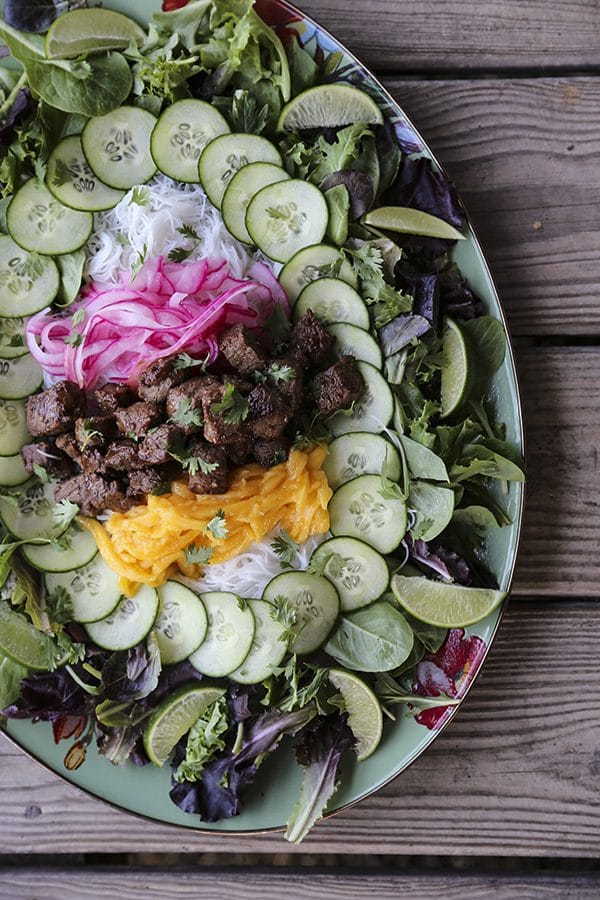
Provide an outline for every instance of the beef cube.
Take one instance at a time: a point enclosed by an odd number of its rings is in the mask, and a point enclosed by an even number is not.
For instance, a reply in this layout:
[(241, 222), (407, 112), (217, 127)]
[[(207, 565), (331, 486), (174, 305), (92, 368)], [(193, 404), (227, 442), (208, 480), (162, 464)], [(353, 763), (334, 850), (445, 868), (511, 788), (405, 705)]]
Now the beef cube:
[(278, 390), (272, 386), (264, 384), (256, 386), (249, 396), (250, 415), (249, 420), (252, 433), (255, 438), (271, 440), (280, 436), (291, 418), (291, 409)]
[(78, 418), (75, 422), (75, 437), (82, 451), (86, 450), (102, 448), (107, 446), (109, 441), (116, 435), (116, 424), (113, 416), (97, 416), (99, 417)]
[(362, 397), (365, 387), (364, 381), (357, 368), (355, 359), (349, 356), (345, 356), (329, 368), (315, 377), (314, 382), (314, 388), (318, 409), (324, 415), (328, 415), (337, 411), (349, 409), (353, 403)]
[(266, 362), (265, 356), (258, 345), (254, 333), (240, 322), (228, 329), (219, 338), (219, 349), (234, 370), (243, 375), (247, 375), (265, 368)]
[(85, 396), (76, 384), (66, 381), (62, 381), (42, 392), (29, 397), (26, 408), (27, 428), (32, 437), (56, 435), (72, 430), (74, 426), (75, 419), (84, 414), (85, 410)]
[(73, 433), (66, 433), (57, 436), (55, 443), (57, 448), (63, 452), (78, 465), (80, 466), (81, 462), (81, 451)]
[(83, 500), (84, 494), (83, 495), (84, 475), (77, 475), (60, 484), (55, 488), (54, 497), (57, 503), (64, 499), (66, 499), (80, 507), (80, 511), (84, 515), (94, 516), (97, 511), (95, 507), (90, 507), (85, 505)]
[(278, 438), (273, 440), (264, 440), (256, 442), (254, 448), (254, 455), (256, 462), (267, 469), (283, 462), (287, 459), (290, 443), (284, 438)]
[(93, 474), (105, 474), (108, 470), (105, 456), (99, 449), (83, 450), (78, 464), (84, 473)]
[(324, 360), (334, 344), (334, 338), (314, 315), (310, 308), (300, 319), (293, 330), (291, 340), (292, 346), (301, 350), (307, 357), (311, 365), (318, 365)]
[[(228, 484), (227, 473), (227, 460), (225, 450), (200, 439), (196, 438), (190, 443), (189, 450), (190, 456), (199, 460), (198, 470), (188, 476), (188, 486), (191, 491), (197, 494), (205, 494), (226, 493)], [(210, 469), (210, 471), (203, 471), (203, 469)]]
[(20, 451), (25, 469), (31, 474), (35, 474), (35, 467), (42, 467), (49, 477), (59, 480), (64, 480), (75, 474), (75, 467), (73, 461), (61, 451), (51, 441), (41, 441), (25, 445)]
[(96, 390), (93, 395), (96, 403), (100, 410), (106, 414), (113, 414), (119, 409), (130, 405), (135, 401), (135, 396), (133, 392), (127, 385), (123, 384), (109, 383)]
[(234, 374), (226, 374), (222, 376), (224, 385), (232, 384), (238, 392), (244, 396), (248, 395), (255, 385), (254, 382), (248, 380), (240, 377)]
[(170, 424), (164, 424), (153, 430), (144, 438), (139, 447), (139, 458), (141, 462), (147, 465), (159, 465), (169, 462), (172, 458), (169, 452), (177, 440), (183, 438), (183, 433), (176, 425)]
[(290, 353), (274, 361), (269, 367), (269, 381), (275, 385), (281, 394), (290, 406), (294, 413), (303, 406), (305, 388), (303, 368), (298, 359), (299, 354)]
[(167, 482), (160, 468), (143, 468), (129, 472), (129, 486), (127, 490), (127, 497), (136, 502), (143, 502), (149, 494)]
[(107, 509), (113, 511), (126, 511), (130, 505), (127, 500), (122, 486), (118, 481), (104, 478), (99, 474), (83, 474), (83, 501), (86, 507), (94, 508), (99, 511)]
[(236, 466), (244, 465), (253, 458), (254, 439), (249, 431), (242, 440), (230, 444), (225, 447), (228, 459)]
[(191, 420), (186, 423), (186, 419), (193, 418), (193, 413), (197, 412), (201, 415), (197, 418), (202, 419), (202, 391), (220, 383), (214, 376), (203, 376), (186, 381), (168, 392), (166, 404), (166, 411), (171, 420), (187, 434), (195, 433), (202, 427)]
[(144, 437), (152, 427), (159, 425), (162, 417), (162, 412), (161, 408), (157, 403), (149, 402), (137, 402), (128, 407), (118, 410), (115, 415), (116, 420), (119, 431), (126, 436)]
[(105, 456), (105, 462), (107, 469), (130, 472), (141, 467), (141, 462), (139, 456), (139, 445), (134, 441), (130, 439), (123, 439), (111, 443), (108, 447)]
[(247, 424), (243, 421), (239, 424), (231, 424), (225, 421), (224, 415), (214, 410), (212, 406), (223, 401), (226, 389), (223, 385), (217, 384), (202, 390), (202, 404), (204, 420), (204, 438), (212, 444), (227, 445), (238, 443), (244, 440), (247, 434)]
[(150, 402), (164, 402), (167, 398), (169, 391), (174, 387), (186, 380), (187, 376), (185, 369), (176, 370), (173, 358), (164, 358), (158, 360), (142, 372), (138, 379), (137, 391), (141, 399)]

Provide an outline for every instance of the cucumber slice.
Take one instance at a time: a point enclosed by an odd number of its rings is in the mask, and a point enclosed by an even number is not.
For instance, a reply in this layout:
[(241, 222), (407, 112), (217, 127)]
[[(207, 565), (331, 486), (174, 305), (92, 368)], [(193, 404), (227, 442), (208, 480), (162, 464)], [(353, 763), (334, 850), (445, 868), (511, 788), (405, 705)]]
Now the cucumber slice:
[(122, 106), (104, 116), (91, 118), (85, 126), (81, 136), (83, 152), (89, 165), (97, 177), (107, 186), (120, 190), (126, 190), (149, 181), (156, 172), (157, 168), (150, 150), (150, 139), (157, 120), (149, 111), (136, 107)]
[(60, 536), (69, 525), (58, 525), (53, 521), (54, 497), (54, 484), (41, 485), (37, 480), (32, 480), (23, 487), (18, 497), (0, 497), (0, 516), (9, 532), (19, 540), (29, 541), (39, 537), (52, 538)]
[(85, 624), (103, 621), (115, 611), (122, 598), (119, 582), (119, 577), (106, 563), (98, 552), (93, 559), (83, 567), (61, 573), (46, 573), (44, 578), (47, 590), (51, 592), (59, 588), (65, 589), (70, 596), (73, 620)]
[(16, 400), (25, 398), (39, 390), (43, 382), (43, 370), (30, 354), (26, 354), (17, 358), (5, 359), (0, 358), (0, 398), (6, 400)]
[(302, 249), (287, 262), (279, 276), (279, 280), (292, 306), (304, 288), (311, 282), (326, 277), (338, 278), (355, 288), (357, 287), (357, 280), (351, 265), (340, 250), (326, 244), (316, 244)]
[(168, 106), (158, 119), (151, 136), (151, 152), (155, 162), (161, 172), (177, 181), (188, 183), (199, 183), (198, 162), (205, 147), (218, 136), (228, 133), (230, 129), (228, 123), (218, 110), (206, 101), (195, 99), (185, 99)]
[(20, 317), (0, 317), (0, 357), (6, 359), (17, 358), (26, 354), (28, 351), (24, 332), (25, 328), (25, 319)]
[(274, 669), (280, 665), (287, 651), (287, 642), (281, 639), (282, 627), (274, 618), (275, 606), (263, 600), (249, 599), (247, 602), (255, 618), (256, 628), (255, 636), (248, 655), (241, 666), (228, 676), (231, 680), (244, 684), (253, 684), (260, 683), (273, 675)]
[(222, 677), (228, 675), (242, 665), (250, 650), (255, 635), (255, 621), (251, 609), (236, 594), (224, 592), (208, 592), (200, 595), (207, 611), (209, 623), (208, 631), (204, 642), (189, 658), (193, 666), (203, 674), (213, 677)]
[[(14, 196), (7, 210), (7, 225), (9, 233), (16, 243), (25, 250), (49, 256), (68, 254), (82, 247), (88, 240), (92, 232), (94, 222), (92, 213), (72, 210), (57, 200), (45, 185), (33, 177), (23, 185)], [(17, 312), (21, 316), (25, 311), (21, 307)]]
[(343, 484), (363, 474), (377, 475), (384, 471), (393, 482), (400, 478), (401, 466), (399, 454), (395, 447), (383, 437), (375, 434), (359, 432), (340, 436), (331, 442), (328, 447), (328, 455), (323, 466), (330, 486), (334, 490)]
[(258, 162), (246, 165), (232, 177), (223, 195), (221, 207), (222, 216), (226, 226), (232, 235), (240, 241), (251, 244), (252, 240), (245, 225), (245, 219), (248, 206), (251, 200), (257, 192), (268, 185), (290, 179), (288, 173), (278, 165), (270, 163)]
[(30, 475), (26, 470), (20, 453), (15, 455), (6, 457), (0, 457), (0, 485), (7, 487), (12, 487), (20, 485), (29, 480)]
[(46, 183), (52, 194), (64, 205), (74, 209), (93, 212), (114, 208), (124, 196), (124, 191), (119, 191), (105, 185), (92, 171), (84, 155), (80, 136), (74, 135), (65, 138), (59, 143), (49, 157)]
[(155, 622), (159, 606), (158, 592), (154, 589), (144, 584), (132, 598), (123, 597), (111, 614), (101, 620), (86, 624), (86, 629), (91, 640), (102, 648), (113, 651), (126, 650), (135, 646), (145, 639), (151, 630)]
[(63, 573), (82, 568), (92, 561), (98, 551), (96, 543), (91, 533), (84, 529), (72, 527), (62, 538), (68, 538), (68, 545), (64, 550), (61, 546), (45, 545), (24, 545), (22, 551), (27, 561), (35, 567), (45, 572), (54, 573)]
[(336, 490), (329, 504), (330, 524), (332, 535), (355, 537), (367, 543), (383, 554), (391, 553), (400, 543), (405, 536), (407, 525), (407, 508), (404, 500), (384, 498), (381, 493), (381, 478), (376, 475), (362, 475), (343, 485)]
[(339, 323), (349, 323), (361, 329), (369, 330), (370, 324), (369, 315), (366, 305), (356, 290), (344, 281), (336, 278), (323, 277), (310, 283), (303, 289), (296, 302), (293, 309), (293, 319), (296, 323), (309, 308), (324, 324)]
[(334, 584), (340, 598), (342, 612), (348, 612), (365, 606), (378, 599), (388, 589), (390, 577), (389, 568), (384, 557), (363, 541), (348, 537), (338, 537), (324, 542), (314, 552), (310, 561), (311, 568), (318, 566), (323, 575)]
[(356, 403), (351, 414), (341, 412), (332, 417), (328, 424), (329, 431), (335, 436), (347, 433), (369, 431), (378, 434), (387, 426), (394, 413), (394, 402), (391, 390), (385, 379), (375, 367), (366, 362), (358, 362), (357, 366), (365, 382), (365, 390), (362, 396)]
[(412, 535), (428, 542), (438, 536), (450, 523), (454, 510), (454, 491), (449, 487), (421, 481), (412, 481), (407, 505), (416, 512), (416, 520), (411, 530)]
[(313, 185), (300, 179), (290, 179), (285, 181), (265, 187), (254, 196), (249, 205), (246, 216), (246, 226), (253, 241), (263, 253), (275, 261), (285, 263), (304, 247), (318, 243), (322, 240), (326, 232), (329, 216), (327, 204), (321, 191)]
[(335, 339), (334, 347), (339, 356), (350, 355), (359, 361), (363, 361), (372, 365), (376, 368), (381, 369), (383, 358), (381, 350), (374, 338), (366, 330), (344, 322), (329, 324), (328, 329)]
[[(21, 323), (22, 317), (31, 315), (50, 305), (56, 297), (59, 287), (59, 273), (55, 262), (51, 259), (33, 255), (24, 250), (8, 235), (0, 235), (0, 315)], [(9, 327), (8, 323), (4, 322), (1, 329), (3, 334), (7, 334)], [(2, 340), (3, 351), (6, 341)]]
[(294, 628), (296, 635), (291, 648), (294, 653), (301, 655), (310, 653), (319, 648), (327, 638), (337, 619), (340, 611), (340, 599), (337, 591), (331, 582), (321, 576), (304, 572), (286, 572), (275, 577), (267, 585), (263, 593), (263, 600), (273, 603), (280, 596), (291, 602), (296, 612), (296, 624)]
[(208, 628), (208, 619), (206, 610), (199, 596), (189, 588), (177, 581), (168, 581), (158, 589), (160, 604), (158, 617), (154, 627), (162, 664), (169, 665), (182, 661), (199, 648), (206, 636)]
[(0, 456), (5, 457), (16, 455), (24, 444), (30, 440), (26, 422), (26, 403), (21, 400), (14, 400), (8, 401), (0, 400)]
[(205, 191), (213, 205), (220, 209), (224, 193), (229, 183), (235, 174), (249, 164), (261, 162), (281, 167), (283, 163), (280, 153), (272, 143), (263, 137), (242, 133), (223, 134), (215, 139), (202, 151), (198, 168), (200, 180)]

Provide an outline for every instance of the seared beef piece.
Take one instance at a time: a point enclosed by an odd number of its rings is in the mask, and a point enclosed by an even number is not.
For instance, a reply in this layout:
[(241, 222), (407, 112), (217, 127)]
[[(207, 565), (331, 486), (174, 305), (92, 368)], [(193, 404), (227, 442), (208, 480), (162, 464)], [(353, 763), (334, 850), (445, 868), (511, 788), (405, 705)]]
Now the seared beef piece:
[(204, 436), (206, 440), (213, 444), (228, 446), (245, 440), (248, 430), (246, 421), (239, 424), (230, 424), (225, 421), (222, 414), (213, 411), (211, 406), (222, 401), (225, 393), (225, 386), (218, 384), (202, 390), (202, 404), (204, 420)]
[(99, 417), (78, 418), (75, 423), (75, 437), (81, 449), (87, 451), (93, 449), (106, 448), (109, 442), (116, 434), (116, 424), (113, 416), (97, 416)]
[(128, 407), (118, 410), (115, 415), (119, 431), (126, 436), (144, 437), (152, 427), (159, 425), (162, 417), (162, 412), (161, 408), (157, 403), (149, 402), (137, 402)]
[(84, 414), (85, 410), (85, 396), (76, 384), (62, 380), (47, 390), (29, 397), (26, 410), (27, 424), (28, 431), (33, 437), (55, 435), (66, 432), (73, 429), (75, 419)]
[(144, 439), (139, 446), (139, 457), (143, 464), (150, 465), (158, 465), (169, 462), (172, 458), (169, 451), (173, 446), (177, 439), (183, 437), (183, 433), (176, 425), (170, 424), (163, 424), (148, 434)]
[(181, 404), (185, 404), (184, 409), (188, 408), (202, 412), (202, 391), (220, 383), (215, 377), (208, 375), (191, 379), (170, 390), (167, 397), (166, 406), (167, 415), (187, 434), (193, 433), (200, 430), (201, 426), (191, 423), (187, 425), (182, 424), (177, 414)]
[(58, 435), (55, 442), (57, 448), (62, 451), (78, 465), (81, 465), (81, 451), (73, 433), (69, 433)]
[(265, 356), (257, 343), (256, 338), (252, 331), (242, 324), (238, 323), (228, 329), (219, 338), (219, 349), (232, 367), (243, 376), (263, 369), (266, 364)]
[(129, 486), (127, 490), (127, 497), (137, 502), (143, 502), (149, 494), (157, 488), (163, 485), (166, 480), (163, 473), (160, 469), (146, 468), (134, 470), (129, 472)]
[(105, 479), (99, 475), (93, 474), (82, 474), (68, 480), (57, 487), (55, 493), (55, 498), (57, 502), (65, 498), (79, 506), (82, 514), (88, 516), (95, 516), (102, 510), (124, 511), (129, 508), (129, 504), (118, 482)]
[(106, 474), (108, 468), (105, 456), (101, 450), (96, 449), (82, 451), (79, 463), (80, 467), (84, 473), (91, 474)]
[(271, 440), (279, 437), (290, 420), (292, 415), (290, 407), (281, 394), (275, 387), (266, 384), (255, 387), (248, 397), (250, 408), (250, 414), (249, 421), (252, 433), (255, 438)]
[(83, 515), (95, 516), (97, 509), (84, 505), (83, 498), (83, 493), (84, 475), (77, 475), (63, 482), (56, 486), (54, 494), (54, 498), (57, 503), (64, 499), (66, 499), (80, 507), (80, 510)]
[(339, 410), (345, 410), (350, 408), (353, 402), (357, 401), (363, 394), (365, 387), (363, 379), (357, 368), (355, 359), (350, 356), (345, 356), (329, 368), (315, 377), (314, 382), (314, 389), (318, 408), (321, 414), (328, 415)]
[(103, 413), (110, 414), (114, 414), (119, 408), (123, 408), (133, 403), (135, 399), (135, 395), (127, 385), (123, 384), (110, 383), (105, 385), (94, 392), (94, 398), (98, 406)]
[(254, 456), (256, 461), (263, 467), (268, 468), (279, 464), (287, 460), (290, 443), (284, 438), (278, 438), (273, 440), (263, 440), (255, 442), (254, 451)]
[(105, 463), (107, 468), (113, 470), (130, 472), (135, 469), (140, 468), (141, 464), (139, 456), (139, 445), (134, 441), (130, 439), (123, 439), (111, 443), (108, 447), (105, 456)]
[[(302, 407), (304, 399), (304, 368), (299, 359), (303, 354), (290, 352), (284, 356), (275, 360), (268, 369), (273, 373), (269, 378), (289, 404), (294, 413)], [(279, 370), (286, 377), (276, 377)]]
[(252, 458), (254, 442), (252, 435), (248, 432), (244, 439), (235, 443), (229, 444), (226, 448), (227, 457), (233, 465), (240, 466), (245, 464)]
[(310, 365), (318, 365), (324, 360), (334, 343), (334, 338), (314, 315), (310, 308), (301, 318), (293, 329), (291, 340), (291, 345), (301, 350), (308, 358)]
[(244, 396), (247, 396), (254, 387), (254, 382), (247, 380), (236, 375), (226, 374), (221, 378), (226, 386), (229, 383), (233, 384), (237, 391)]
[(190, 455), (199, 459), (201, 463), (204, 463), (211, 467), (216, 464), (216, 468), (209, 472), (203, 472), (200, 467), (197, 472), (188, 476), (188, 486), (191, 491), (197, 494), (214, 493), (223, 493), (227, 491), (228, 482), (227, 475), (227, 460), (225, 451), (221, 448), (197, 438), (190, 443), (189, 449)]
[(164, 358), (158, 360), (143, 371), (139, 377), (137, 390), (141, 399), (152, 402), (164, 402), (171, 389), (186, 380), (187, 376), (185, 369), (176, 370), (173, 358)]
[(49, 441), (40, 441), (23, 446), (21, 454), (26, 471), (31, 474), (35, 474), (34, 466), (43, 468), (50, 477), (60, 480), (65, 480), (75, 473), (75, 467), (72, 460), (56, 447), (54, 443)]

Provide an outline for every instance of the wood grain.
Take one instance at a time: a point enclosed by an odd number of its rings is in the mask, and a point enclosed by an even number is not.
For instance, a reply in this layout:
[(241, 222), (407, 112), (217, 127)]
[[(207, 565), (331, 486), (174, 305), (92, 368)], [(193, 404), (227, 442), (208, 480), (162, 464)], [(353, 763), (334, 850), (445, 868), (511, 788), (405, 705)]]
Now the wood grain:
[(0, 897), (12, 900), (31, 900), (40, 896), (47, 900), (63, 900), (72, 896), (74, 887), (78, 900), (96, 900), (100, 897), (118, 896), (124, 900), (227, 900), (238, 896), (251, 900), (298, 900), (300, 882), (302, 894), (314, 900), (359, 900), (375, 897), (379, 900), (393, 900), (404, 897), (414, 900), (430, 900), (441, 895), (448, 900), (512, 900), (517, 897), (521, 900), (587, 900), (598, 896), (600, 880), (592, 876), (527, 875), (523, 876), (481, 876), (453, 873), (442, 875), (424, 873), (361, 875), (339, 872), (335, 874), (315, 874), (304, 871), (282, 871), (269, 873), (248, 871), (232, 874), (231, 870), (206, 872), (190, 870), (150, 870), (146, 869), (108, 870), (86, 867), (85, 871), (52, 869), (25, 871), (6, 869), (0, 872)]
[(600, 80), (591, 78), (550, 79), (389, 82), (385, 84), (419, 128), (456, 183), (480, 235), (515, 335), (596, 335), (600, 334), (600, 221), (600, 169), (597, 158), (600, 135)]
[(600, 756), (597, 745), (597, 724), (600, 713), (600, 676), (597, 663), (600, 623), (595, 603), (516, 602), (511, 605), (480, 678), (455, 722), (411, 768), (380, 792), (322, 825), (299, 848), (286, 844), (280, 834), (259, 837), (203, 836), (135, 819), (92, 800), (35, 765), (6, 742), (0, 740), (0, 837), (4, 854), (184, 852), (314, 854), (331, 853), (597, 857), (600, 852), (600, 795), (598, 791)]
[(299, 5), (372, 68), (379, 71), (407, 72), (492, 70), (506, 68), (530, 70), (535, 67), (555, 69), (562, 67), (578, 68), (598, 66), (598, 48), (600, 44), (600, 14), (596, 0), (571, 0), (549, 4), (543, 0), (484, 0), (480, 3), (458, 0), (424, 4), (418, 0), (373, 0), (364, 4), (350, 3), (345, 0), (304, 0)]

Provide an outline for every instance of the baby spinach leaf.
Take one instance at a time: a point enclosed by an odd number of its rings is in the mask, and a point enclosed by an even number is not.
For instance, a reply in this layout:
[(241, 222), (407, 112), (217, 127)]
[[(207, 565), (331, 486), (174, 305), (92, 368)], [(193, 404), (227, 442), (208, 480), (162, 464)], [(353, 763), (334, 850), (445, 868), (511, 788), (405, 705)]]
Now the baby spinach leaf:
[(331, 242), (338, 245), (342, 245), (346, 240), (348, 235), (348, 223), (350, 204), (349, 194), (347, 188), (342, 184), (338, 184), (325, 191), (324, 195), (326, 200), (329, 212), (329, 220), (327, 230), (327, 236)]
[(369, 606), (343, 617), (341, 623), (326, 644), (325, 649), (336, 661), (352, 670), (367, 672), (389, 671), (401, 665), (410, 654), (414, 640), (413, 633), (404, 616), (385, 601), (377, 601)]
[(311, 87), (316, 83), (319, 69), (313, 58), (307, 51), (303, 49), (297, 38), (293, 36), (288, 45), (287, 52), (291, 78), (292, 90), (293, 96)]
[(0, 654), (0, 709), (4, 710), (15, 702), (19, 698), (21, 679), (26, 678), (29, 673), (27, 669), (19, 664), (12, 661), (11, 659)]
[(482, 316), (460, 324), (471, 348), (470, 361), (474, 368), (474, 376), (470, 392), (472, 396), (479, 397), (489, 388), (489, 382), (504, 360), (507, 344), (505, 330), (501, 321), (490, 316)]
[(133, 78), (128, 63), (120, 53), (113, 52), (105, 55), (90, 58), (86, 64), (89, 68), (86, 77), (81, 77), (73, 70), (43, 61), (32, 59), (24, 62), (30, 86), (45, 102), (63, 111), (90, 117), (106, 115), (121, 105), (127, 98), (132, 88)]

